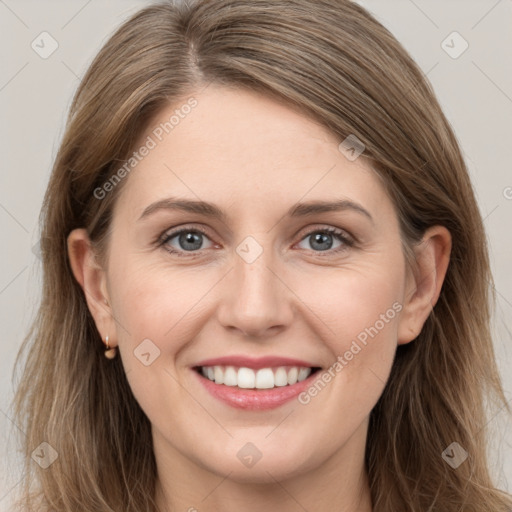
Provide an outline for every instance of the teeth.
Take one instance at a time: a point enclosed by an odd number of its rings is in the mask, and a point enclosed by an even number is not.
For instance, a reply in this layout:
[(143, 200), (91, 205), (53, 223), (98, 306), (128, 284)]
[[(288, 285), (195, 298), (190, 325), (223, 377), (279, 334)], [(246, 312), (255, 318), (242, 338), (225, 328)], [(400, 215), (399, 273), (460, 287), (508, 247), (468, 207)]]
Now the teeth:
[(311, 373), (309, 368), (300, 368), (297, 379), (299, 382), (305, 380), (309, 375)]
[(289, 385), (292, 385), (296, 383), (297, 382), (298, 372), (298, 368), (296, 367), (292, 367), (288, 372), (287, 377), (287, 381)]
[(254, 371), (251, 369), (242, 367), (238, 369), (237, 378), (235, 378), (235, 385), (238, 385), (238, 387), (243, 388), (250, 389), (255, 387), (256, 376)]
[(281, 367), (276, 370), (276, 371), (274, 375), (274, 385), (278, 387), (286, 386), (288, 383), (288, 375), (285, 368)]
[[(214, 380), (216, 384), (223, 384), (224, 382), (224, 373), (221, 367), (219, 367), (215, 366), (214, 368), (213, 366), (214, 372)], [(211, 381), (210, 372), (208, 372), (208, 377)]]
[(303, 381), (311, 374), (313, 368), (299, 367), (288, 367), (266, 368), (260, 369), (256, 371), (250, 368), (244, 367), (237, 368), (232, 366), (215, 366), (211, 367), (201, 367), (201, 371), (202, 375), (217, 384), (222, 384), (233, 387), (237, 386), (244, 389), (270, 389), (276, 387), (281, 387)]
[(259, 369), (256, 374), (255, 383), (255, 387), (258, 389), (266, 389), (273, 388), (275, 384), (275, 380), (273, 371), (269, 367), (264, 369)]
[(237, 386), (238, 382), (237, 381), (237, 373), (234, 368), (235, 367), (229, 366), (224, 370), (224, 375), (223, 384), (227, 386)]

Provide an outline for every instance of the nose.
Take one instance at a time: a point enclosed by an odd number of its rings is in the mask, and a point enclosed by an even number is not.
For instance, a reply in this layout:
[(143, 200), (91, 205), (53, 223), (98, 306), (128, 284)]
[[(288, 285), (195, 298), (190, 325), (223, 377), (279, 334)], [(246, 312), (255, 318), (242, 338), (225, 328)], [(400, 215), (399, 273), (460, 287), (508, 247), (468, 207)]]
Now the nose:
[(286, 284), (282, 270), (273, 260), (270, 247), (265, 247), (263, 251), (254, 261), (247, 260), (234, 252), (233, 264), (234, 268), (227, 275), (222, 284), (222, 292), (217, 315), (219, 321), (223, 327), (231, 331), (237, 331), (247, 337), (251, 337), (260, 339), (272, 336), (285, 329), (291, 324), (293, 317), (293, 294)]

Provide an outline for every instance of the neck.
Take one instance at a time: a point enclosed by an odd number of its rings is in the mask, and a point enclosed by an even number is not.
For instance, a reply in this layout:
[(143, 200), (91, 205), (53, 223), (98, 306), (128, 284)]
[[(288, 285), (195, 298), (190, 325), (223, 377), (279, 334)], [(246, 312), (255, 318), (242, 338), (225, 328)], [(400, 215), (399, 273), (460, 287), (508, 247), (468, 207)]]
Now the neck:
[(353, 438), (329, 458), (289, 478), (276, 479), (269, 470), (264, 481), (251, 482), (236, 480), (228, 475), (221, 475), (195, 463), (175, 449), (157, 432), (153, 431), (154, 446), (157, 465), (157, 478), (155, 498), (159, 512), (214, 512), (220, 510), (224, 512), (234, 512), (242, 509), (247, 512), (259, 512), (263, 510), (280, 510), (280, 512), (295, 512), (302, 510), (317, 512), (328, 510), (335, 512), (372, 512), (369, 484), (364, 465), (365, 429), (354, 434)]

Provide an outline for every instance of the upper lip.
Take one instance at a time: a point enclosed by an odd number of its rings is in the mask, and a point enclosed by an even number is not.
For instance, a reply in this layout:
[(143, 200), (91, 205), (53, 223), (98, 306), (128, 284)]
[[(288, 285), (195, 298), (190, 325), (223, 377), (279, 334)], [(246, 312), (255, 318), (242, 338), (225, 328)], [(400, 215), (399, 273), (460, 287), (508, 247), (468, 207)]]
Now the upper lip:
[(306, 361), (292, 358), (273, 356), (266, 356), (258, 358), (254, 358), (241, 355), (232, 355), (204, 360), (196, 364), (195, 367), (212, 366), (226, 366), (245, 367), (253, 369), (257, 369), (273, 367), (288, 366), (307, 367), (317, 368), (321, 366)]

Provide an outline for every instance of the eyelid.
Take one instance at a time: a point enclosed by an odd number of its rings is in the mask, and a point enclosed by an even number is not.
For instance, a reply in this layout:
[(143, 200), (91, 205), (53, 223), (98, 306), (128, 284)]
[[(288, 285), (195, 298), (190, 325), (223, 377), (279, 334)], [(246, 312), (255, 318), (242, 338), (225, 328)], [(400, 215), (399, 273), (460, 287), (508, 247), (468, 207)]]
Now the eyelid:
[(305, 236), (311, 235), (316, 232), (328, 232), (332, 234), (336, 234), (344, 238), (354, 244), (359, 240), (347, 230), (343, 228), (336, 227), (328, 224), (314, 224), (300, 230), (295, 236), (295, 237), (299, 236), (301, 241)]
[(210, 237), (206, 229), (207, 228), (199, 227), (196, 225), (185, 225), (172, 228), (166, 229), (163, 233), (158, 236), (157, 241), (163, 242), (170, 238), (172, 238), (177, 235), (184, 231), (196, 231), (202, 233), (210, 238)]

